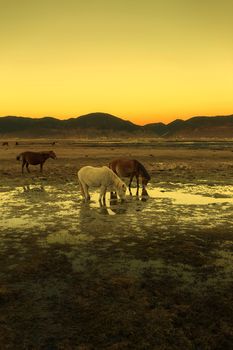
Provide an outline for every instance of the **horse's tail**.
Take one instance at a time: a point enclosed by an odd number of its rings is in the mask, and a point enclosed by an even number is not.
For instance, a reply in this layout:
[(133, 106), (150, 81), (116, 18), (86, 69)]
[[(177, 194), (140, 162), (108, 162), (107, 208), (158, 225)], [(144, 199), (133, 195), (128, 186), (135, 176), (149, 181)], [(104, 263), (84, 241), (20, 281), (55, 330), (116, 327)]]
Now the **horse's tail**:
[(16, 160), (20, 161), (21, 156), (22, 158), (22, 153), (20, 154), (16, 157)]
[(138, 167), (141, 172), (144, 178), (145, 177), (147, 180), (148, 178), (148, 182), (151, 178), (151, 177), (143, 165), (138, 161), (136, 161), (138, 165)]

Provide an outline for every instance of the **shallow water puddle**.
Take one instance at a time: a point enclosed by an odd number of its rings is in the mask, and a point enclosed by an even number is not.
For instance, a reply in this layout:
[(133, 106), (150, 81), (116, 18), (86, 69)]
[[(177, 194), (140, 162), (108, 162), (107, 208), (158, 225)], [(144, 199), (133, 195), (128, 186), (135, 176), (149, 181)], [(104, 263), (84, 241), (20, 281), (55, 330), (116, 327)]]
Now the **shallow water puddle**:
[(191, 193), (184, 192), (180, 190), (174, 191), (168, 191), (164, 189), (158, 188), (156, 189), (152, 189), (148, 190), (149, 195), (150, 197), (155, 199), (162, 198), (166, 198), (171, 200), (175, 203), (173, 204), (182, 205), (204, 205), (222, 203), (226, 203), (233, 204), (233, 197), (224, 196), (223, 194), (223, 197), (212, 197), (210, 196)]
[(84, 233), (86, 229), (97, 230), (105, 229), (109, 230), (116, 229), (120, 225), (124, 224), (138, 232), (153, 225), (167, 229), (173, 225), (179, 225), (180, 229), (193, 225), (202, 225), (213, 226), (226, 223), (233, 225), (231, 216), (233, 201), (233, 186), (220, 186), (196, 185), (190, 184), (181, 186), (180, 183), (174, 191), (175, 183), (172, 190), (163, 187), (148, 187), (148, 196), (140, 197), (127, 195), (126, 201), (122, 203), (118, 201), (110, 201), (110, 193), (106, 197), (106, 205), (99, 205), (99, 191), (90, 191), (91, 199), (87, 204), (83, 201), (75, 183), (68, 186), (43, 186), (35, 184), (22, 187), (18, 187), (0, 192), (0, 208), (1, 214), (0, 229), (32, 229), (62, 232), (69, 230)]

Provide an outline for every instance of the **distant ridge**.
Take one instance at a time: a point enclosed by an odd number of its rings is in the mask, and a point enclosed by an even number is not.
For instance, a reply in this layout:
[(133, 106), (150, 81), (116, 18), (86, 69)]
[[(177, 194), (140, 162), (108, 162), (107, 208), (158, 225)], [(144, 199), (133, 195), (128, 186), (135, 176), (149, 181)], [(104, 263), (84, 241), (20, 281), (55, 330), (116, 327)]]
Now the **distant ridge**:
[(168, 124), (160, 123), (151, 123), (143, 126), (137, 125), (131, 122), (107, 113), (96, 112), (65, 120), (61, 120), (53, 117), (35, 118), (10, 116), (0, 117), (0, 137), (6, 137), (14, 136), (23, 137), (49, 137), (92, 136), (114, 136), (137, 136), (171, 138), (190, 138), (194, 139), (203, 138), (233, 138), (233, 115), (225, 116), (199, 116), (193, 117), (187, 120), (177, 119)]
[(83, 129), (87, 129), (106, 130), (125, 131), (127, 132), (139, 130), (140, 126), (137, 125), (129, 121), (124, 120), (118, 117), (105, 113), (95, 112), (97, 113), (92, 113), (75, 118), (72, 118), (62, 122), (67, 125), (71, 125), (71, 124), (75, 127)]

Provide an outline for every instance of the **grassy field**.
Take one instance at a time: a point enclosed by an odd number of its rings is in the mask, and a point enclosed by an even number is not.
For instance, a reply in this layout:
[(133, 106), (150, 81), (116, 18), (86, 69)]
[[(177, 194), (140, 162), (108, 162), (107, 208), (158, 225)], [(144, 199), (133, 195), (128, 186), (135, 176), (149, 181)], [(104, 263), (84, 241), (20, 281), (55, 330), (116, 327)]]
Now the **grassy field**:
[[(148, 143), (91, 142), (72, 140), (60, 140), (52, 146), (52, 140), (18, 140), (18, 147), (13, 141), (0, 149), (0, 263), (0, 349), (64, 349), (93, 350), (97, 349), (120, 350), (130, 349), (189, 350), (232, 349), (233, 337), (233, 227), (232, 211), (233, 207), (233, 148), (230, 143)], [(122, 156), (132, 157), (142, 162), (152, 177), (148, 188), (149, 198), (145, 200), (127, 195), (126, 203), (107, 203), (106, 208), (98, 205), (96, 190), (91, 191), (92, 199), (90, 203), (83, 203), (77, 181), (76, 170), (85, 165), (106, 165), (114, 158)], [(40, 175), (38, 167), (31, 166), (31, 173), (22, 175), (20, 162), (16, 162), (16, 155), (25, 150), (51, 150), (57, 152), (57, 160), (49, 159), (44, 166), (44, 173)]]

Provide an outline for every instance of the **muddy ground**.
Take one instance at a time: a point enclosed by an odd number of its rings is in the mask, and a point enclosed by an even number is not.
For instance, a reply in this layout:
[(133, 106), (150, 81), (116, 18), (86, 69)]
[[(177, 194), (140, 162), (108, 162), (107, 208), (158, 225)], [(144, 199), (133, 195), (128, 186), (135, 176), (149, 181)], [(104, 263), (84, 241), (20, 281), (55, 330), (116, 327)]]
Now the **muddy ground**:
[[(76, 349), (80, 350), (109, 349), (156, 349), (162, 350), (181, 349), (232, 349), (233, 339), (233, 226), (233, 142), (202, 142), (188, 143), (182, 142), (140, 143), (132, 142), (127, 144), (102, 142), (83, 143), (73, 140), (59, 140), (53, 147), (50, 140), (18, 140), (18, 147), (13, 141), (0, 150), (0, 349)], [(143, 163), (152, 177), (148, 190), (148, 198), (127, 195), (126, 203), (107, 201), (106, 206), (99, 206), (97, 190), (91, 191), (91, 203), (83, 203), (77, 182), (76, 170), (85, 165), (106, 165), (112, 158), (126, 156), (135, 158)], [(21, 174), (21, 164), (15, 160), (17, 154), (25, 150), (51, 150), (57, 152), (57, 160), (48, 159), (41, 175), (37, 166), (31, 166), (31, 174)]]

